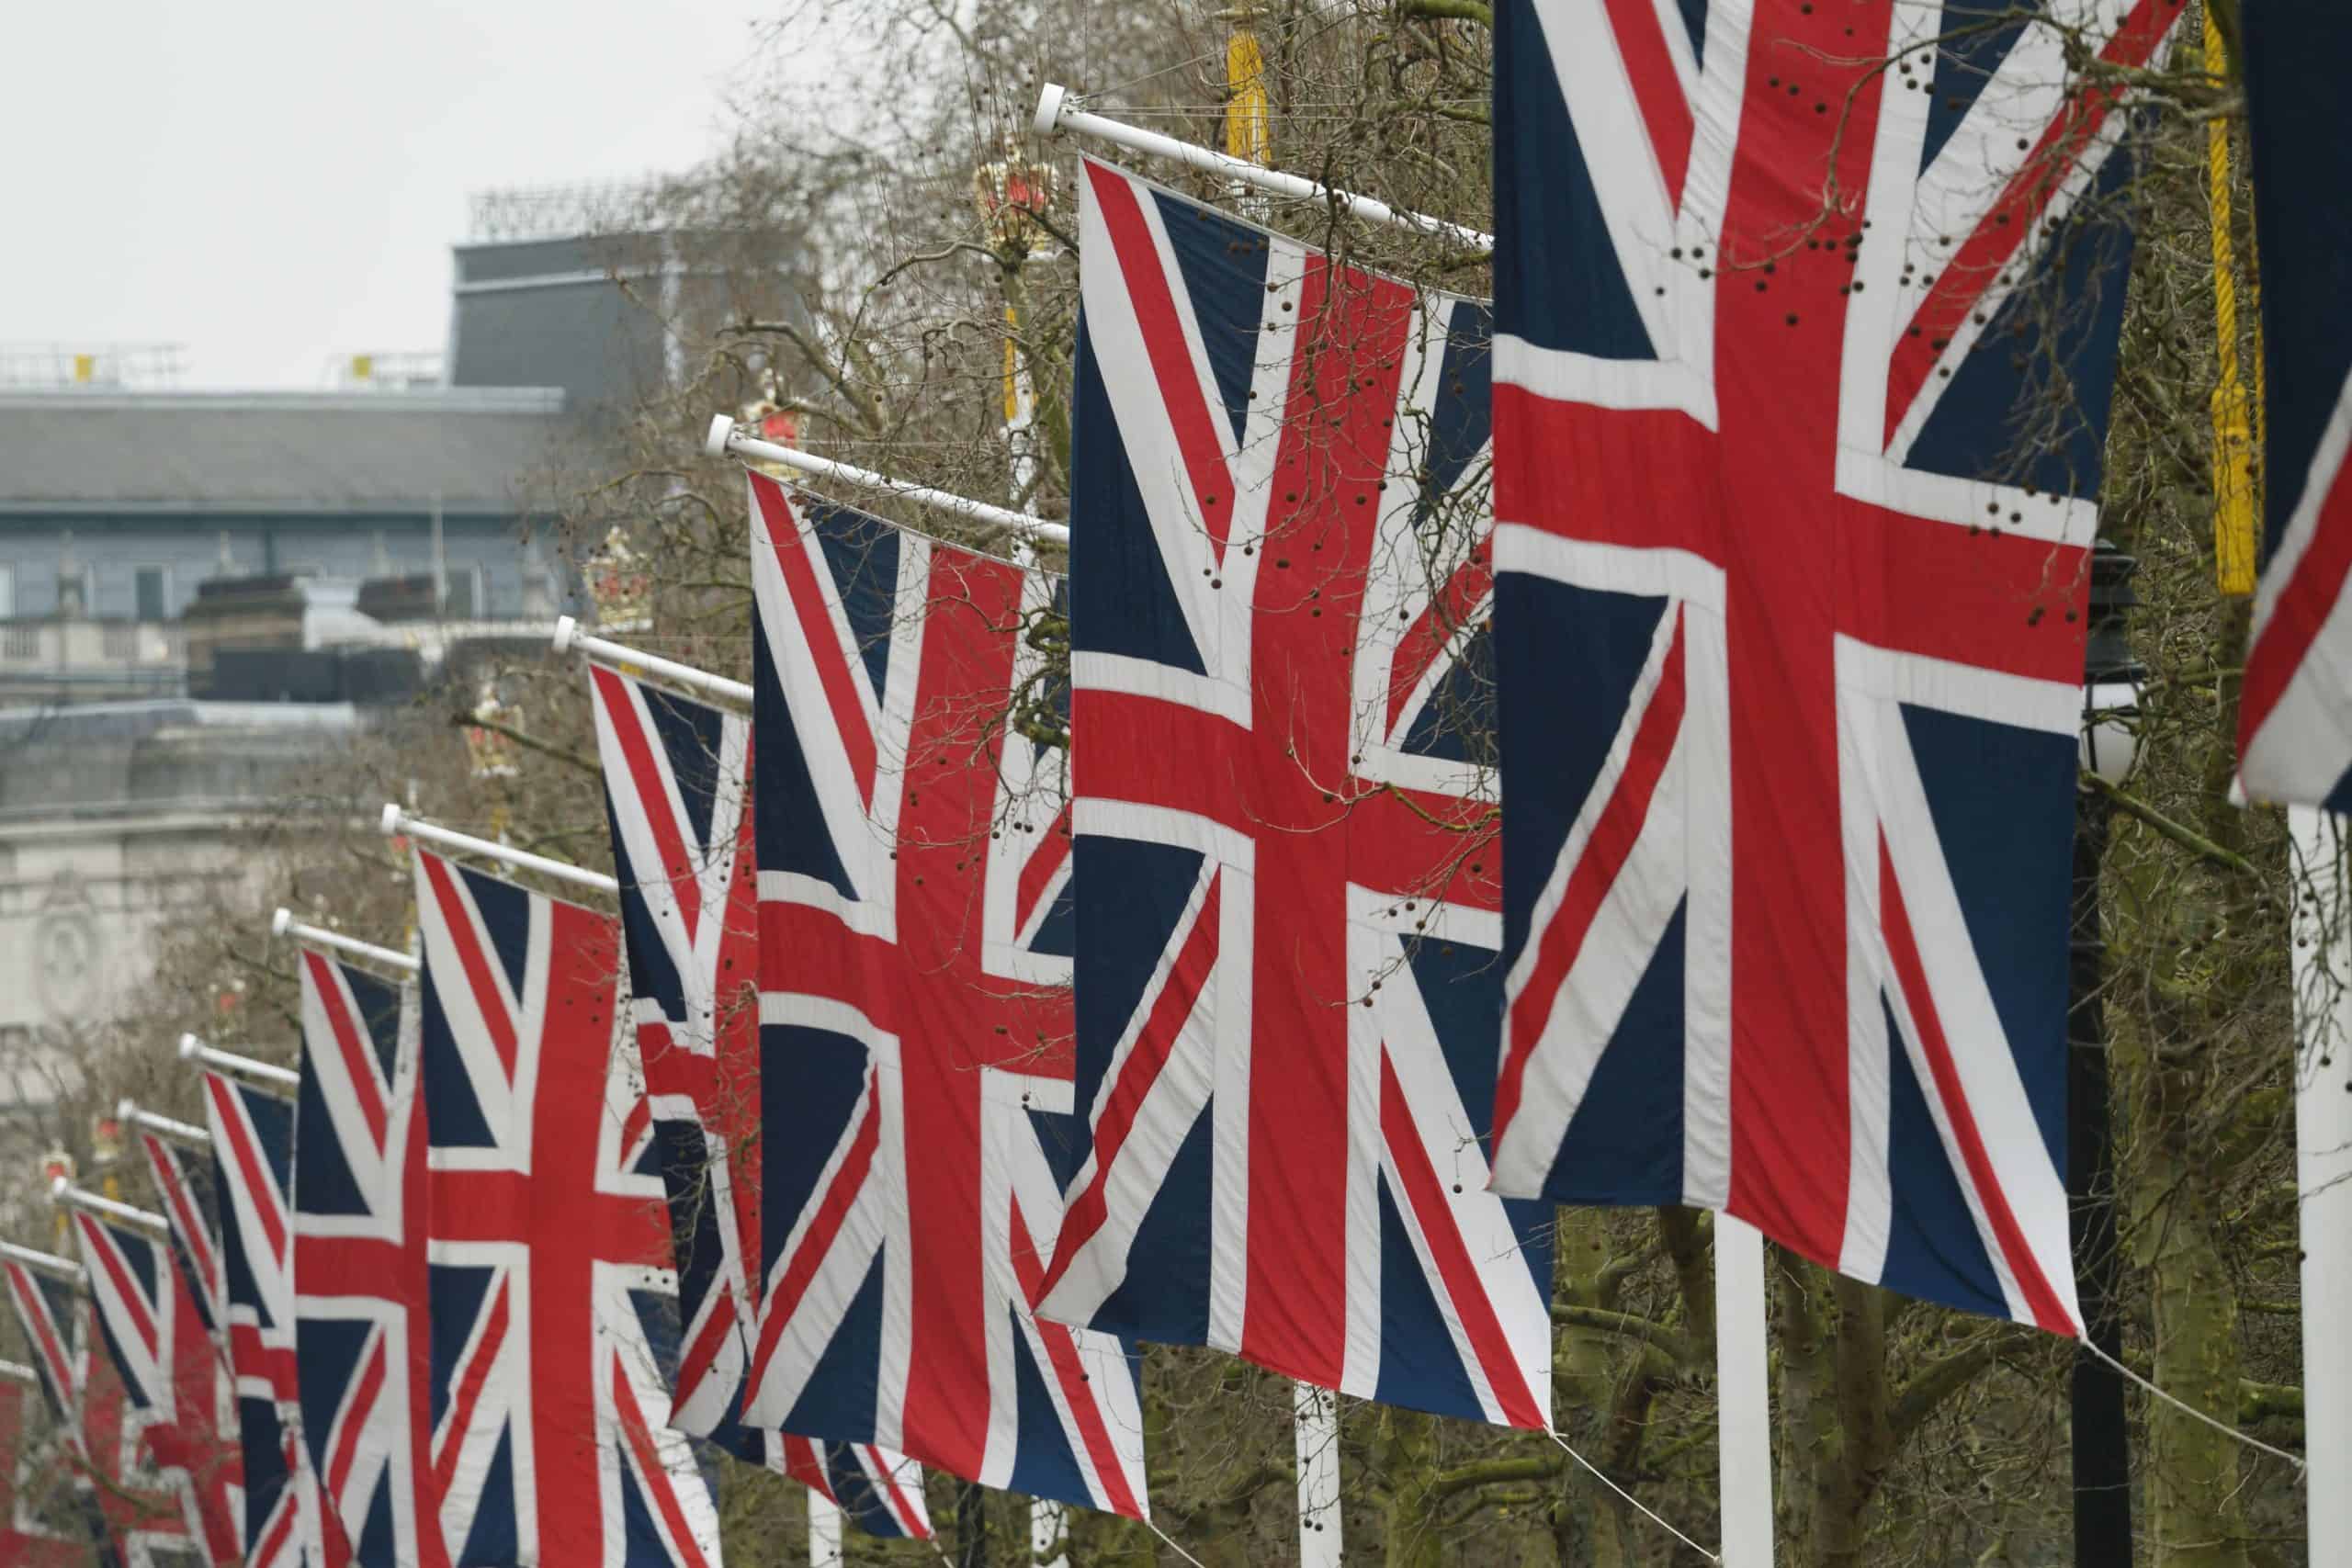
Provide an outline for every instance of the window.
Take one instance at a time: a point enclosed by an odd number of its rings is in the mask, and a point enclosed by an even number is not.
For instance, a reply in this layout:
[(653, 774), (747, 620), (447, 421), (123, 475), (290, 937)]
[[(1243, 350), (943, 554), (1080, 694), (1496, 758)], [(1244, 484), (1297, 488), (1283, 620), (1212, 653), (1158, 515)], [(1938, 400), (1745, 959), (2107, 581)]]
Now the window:
[(12, 563), (0, 563), (0, 619), (12, 618), (16, 614), (15, 569)]
[(57, 576), (54, 604), (56, 615), (61, 618), (86, 618), (94, 614), (94, 581), (92, 569), (86, 565), (61, 569)]
[(135, 569), (135, 618), (141, 622), (160, 622), (170, 617), (168, 568), (158, 566), (143, 566)]
[(555, 572), (543, 567), (534, 568), (526, 562), (522, 574), (521, 614), (525, 619), (552, 620), (556, 615), (560, 594), (560, 583)]
[(479, 598), (477, 568), (450, 568), (446, 574), (447, 589), (443, 613), (445, 618), (456, 620), (469, 620), (477, 618)]

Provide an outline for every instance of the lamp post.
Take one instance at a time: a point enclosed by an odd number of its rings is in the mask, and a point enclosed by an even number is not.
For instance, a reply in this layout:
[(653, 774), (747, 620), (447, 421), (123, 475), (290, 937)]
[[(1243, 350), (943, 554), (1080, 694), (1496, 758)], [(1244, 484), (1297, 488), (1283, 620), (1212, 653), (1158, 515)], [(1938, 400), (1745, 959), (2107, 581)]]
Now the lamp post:
[(93, 1116), (91, 1141), (94, 1167), (102, 1178), (102, 1194), (111, 1201), (120, 1201), (119, 1166), (126, 1147), (122, 1122), (115, 1116), (101, 1112)]
[(507, 732), (521, 728), (521, 710), (500, 700), (495, 680), (486, 679), (480, 683), (478, 702), (471, 713), (476, 723), (464, 731), (472, 778), (488, 783), (492, 799), (491, 815), (492, 835), (500, 844), (507, 843), (513, 782), (520, 775), (515, 748)]
[[(2086, 787), (2078, 792), (2073, 861), (2066, 1089), (2067, 1176), (2073, 1250), (2078, 1261), (2083, 1323), (2090, 1341), (2109, 1357), (2121, 1357), (2118, 1250), (2107, 1040), (2102, 987), (2105, 954), (2098, 900), (2101, 863), (2108, 844), (2109, 810), (2105, 796)], [(2075, 1560), (2078, 1568), (2128, 1568), (2132, 1560), (2130, 1460), (2123, 1381), (2108, 1365), (2079, 1355), (2073, 1365), (2071, 1416)], [(2120, 783), (2136, 760), (2139, 685), (2148, 671), (2132, 652), (2125, 626), (2125, 613), (2138, 604), (2131, 583), (2139, 563), (2103, 538), (2096, 543), (2092, 558), (2080, 765), (2108, 783)]]
[[(41, 1157), (40, 1168), (40, 1179), (43, 1191), (52, 1190), (61, 1178), (71, 1183), (76, 1172), (74, 1157), (60, 1145), (53, 1145)], [(53, 1213), (54, 1250), (61, 1254), (66, 1253), (69, 1234), (69, 1218), (63, 1208), (54, 1208)]]
[(998, 258), (1004, 293), (1003, 318), (1005, 327), (1001, 378), (1003, 426), (1009, 452), (1010, 499), (1016, 507), (1027, 507), (1036, 479), (1035, 394), (1030, 372), (1018, 343), (1026, 292), (1020, 273), (1025, 259), (1044, 253), (1052, 238), (1038, 220), (1052, 209), (1058, 186), (1056, 173), (1049, 164), (1023, 158), (1017, 135), (1007, 134), (1001, 158), (978, 165), (974, 177), (974, 200), (992, 250)]
[[(595, 625), (604, 635), (614, 636), (650, 628), (650, 580), (644, 557), (633, 547), (627, 529), (617, 523), (610, 527), (603, 542), (585, 558), (583, 574), (587, 594), (595, 610)], [(760, 423), (763, 439), (769, 427), (764, 419)]]

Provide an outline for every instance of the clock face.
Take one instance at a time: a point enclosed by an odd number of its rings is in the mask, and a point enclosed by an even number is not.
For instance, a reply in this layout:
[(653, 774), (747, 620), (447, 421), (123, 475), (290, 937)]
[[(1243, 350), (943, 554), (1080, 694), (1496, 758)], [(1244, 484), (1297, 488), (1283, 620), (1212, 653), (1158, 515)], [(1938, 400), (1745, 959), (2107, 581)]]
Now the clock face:
[(56, 912), (42, 917), (33, 939), (36, 987), (51, 1018), (87, 1017), (98, 991), (99, 943), (96, 925), (86, 913)]

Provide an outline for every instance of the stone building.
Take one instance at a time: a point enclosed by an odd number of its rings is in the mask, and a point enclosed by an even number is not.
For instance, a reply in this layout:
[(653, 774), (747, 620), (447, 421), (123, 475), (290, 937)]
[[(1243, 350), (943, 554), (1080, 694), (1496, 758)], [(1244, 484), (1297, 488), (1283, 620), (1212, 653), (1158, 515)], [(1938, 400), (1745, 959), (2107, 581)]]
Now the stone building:
[(55, 706), (29, 705), (0, 712), (0, 1107), (46, 1100), (72, 1067), (42, 1046), (44, 1035), (109, 1018), (153, 972), (158, 935), (188, 910), (260, 898), (265, 870), (243, 843), (245, 829), (262, 820), (362, 722), (351, 705), (236, 704), (169, 698)]
[[(332, 389), (258, 392), (186, 391), (116, 372), (107, 353), (59, 355), (46, 384), (25, 386), (0, 348), (0, 1108), (37, 1106), (72, 1080), (71, 1030), (114, 1017), (153, 971), (159, 936), (193, 908), (260, 905), (268, 874), (253, 833), (389, 705), (513, 648), (544, 648), (555, 616), (580, 607), (578, 581), (547, 525), (556, 499), (592, 467), (598, 430), (675, 368), (663, 325), (632, 294), (674, 303), (693, 282), (670, 239), (582, 240), (581, 205), (533, 195), (455, 251), (451, 339), (440, 355), (347, 356)], [(159, 1043), (204, 1020), (155, 1020)]]
[(564, 397), (559, 389), (435, 388), (377, 392), (198, 393), (59, 389), (0, 393), (0, 622), (56, 619), (158, 625), (179, 618), (206, 578), (283, 574), (348, 580), (430, 573), (444, 586), (447, 614), (462, 620), (550, 614), (560, 589), (544, 543), (524, 536), (535, 477), (553, 484), (566, 461)]

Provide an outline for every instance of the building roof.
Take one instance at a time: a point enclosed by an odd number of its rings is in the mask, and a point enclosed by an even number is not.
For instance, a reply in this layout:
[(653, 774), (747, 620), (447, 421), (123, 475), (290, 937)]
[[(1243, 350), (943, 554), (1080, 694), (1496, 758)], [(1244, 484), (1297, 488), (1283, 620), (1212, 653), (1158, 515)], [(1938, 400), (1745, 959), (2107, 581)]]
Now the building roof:
[(558, 461), (565, 422), (562, 393), (553, 389), (442, 389), (374, 392), (132, 393), (115, 390), (0, 394), (0, 513), (413, 513), (438, 504), (451, 513), (511, 513), (520, 510), (526, 478)]
[(258, 703), (165, 699), (18, 711), (0, 716), (0, 835), (16, 839), (24, 825), (148, 818), (172, 814), (221, 817), (299, 809), (301, 790), (318, 788), (336, 750), (354, 741), (368, 721), (352, 704)]
[(0, 739), (9, 752), (42, 744), (74, 744), (139, 740), (164, 731), (210, 729), (254, 732), (311, 733), (349, 731), (356, 728), (360, 715), (354, 705), (228, 702), (174, 697), (0, 710)]

